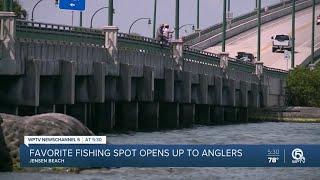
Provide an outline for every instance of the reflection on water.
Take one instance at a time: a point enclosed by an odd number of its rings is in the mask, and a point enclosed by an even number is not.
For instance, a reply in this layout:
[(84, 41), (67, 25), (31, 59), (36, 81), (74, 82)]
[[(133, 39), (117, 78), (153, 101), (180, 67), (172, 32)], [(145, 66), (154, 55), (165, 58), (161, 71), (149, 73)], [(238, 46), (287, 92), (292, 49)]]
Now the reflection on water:
[[(116, 144), (320, 144), (320, 124), (284, 123), (262, 123), (244, 124), (220, 126), (197, 127), (190, 129), (154, 132), (143, 132), (128, 134), (108, 134), (108, 142)], [(27, 180), (42, 179), (53, 180), (57, 179), (76, 180), (128, 179), (220, 179), (297, 179), (320, 179), (320, 168), (118, 168), (116, 169), (101, 169), (87, 170), (83, 171), (79, 174), (55, 174), (33, 173), (4, 173), (0, 174), (0, 179), (20, 179)]]

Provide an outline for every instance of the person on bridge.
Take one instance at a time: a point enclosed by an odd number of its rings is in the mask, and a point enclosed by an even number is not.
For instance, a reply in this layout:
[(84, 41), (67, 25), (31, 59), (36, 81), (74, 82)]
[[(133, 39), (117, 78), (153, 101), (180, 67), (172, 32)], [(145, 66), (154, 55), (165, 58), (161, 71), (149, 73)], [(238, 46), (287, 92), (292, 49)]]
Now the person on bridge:
[(174, 31), (171, 31), (168, 24), (166, 24), (164, 25), (163, 34), (165, 38), (166, 42), (170, 42), (172, 38), (172, 35)]
[(164, 24), (161, 24), (158, 29), (157, 32), (157, 40), (160, 41), (165, 41), (165, 38), (163, 34), (164, 32), (163, 33), (164, 28)]

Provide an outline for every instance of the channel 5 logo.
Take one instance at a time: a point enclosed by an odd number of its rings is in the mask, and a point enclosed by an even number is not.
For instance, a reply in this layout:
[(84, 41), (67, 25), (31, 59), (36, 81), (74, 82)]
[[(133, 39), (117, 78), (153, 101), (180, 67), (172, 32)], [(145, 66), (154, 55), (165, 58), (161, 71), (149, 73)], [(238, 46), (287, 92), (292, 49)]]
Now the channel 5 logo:
[(299, 148), (295, 148), (292, 152), (291, 154), (293, 159), (292, 162), (294, 164), (301, 163), (299, 164), (304, 163), (305, 163), (306, 160), (305, 159), (304, 155), (303, 150)]

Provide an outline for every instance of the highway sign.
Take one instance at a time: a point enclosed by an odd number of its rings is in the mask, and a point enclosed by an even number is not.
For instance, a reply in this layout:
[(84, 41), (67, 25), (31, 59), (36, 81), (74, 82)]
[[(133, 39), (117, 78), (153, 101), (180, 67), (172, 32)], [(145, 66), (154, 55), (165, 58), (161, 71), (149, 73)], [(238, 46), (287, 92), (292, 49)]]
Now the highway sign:
[(75, 10), (81, 11), (85, 10), (85, 0), (60, 0), (59, 3), (59, 7), (60, 9)]

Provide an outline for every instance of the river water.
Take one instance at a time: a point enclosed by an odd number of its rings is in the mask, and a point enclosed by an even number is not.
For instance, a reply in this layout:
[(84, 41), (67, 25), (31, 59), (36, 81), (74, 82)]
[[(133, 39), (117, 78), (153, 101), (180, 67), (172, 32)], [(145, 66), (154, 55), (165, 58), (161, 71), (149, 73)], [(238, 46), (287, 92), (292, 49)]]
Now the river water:
[[(109, 143), (120, 144), (320, 144), (320, 123), (316, 124), (310, 123), (283, 123), (267, 122), (265, 123), (256, 123), (216, 126), (197, 126), (193, 128), (177, 130), (153, 132), (140, 132), (128, 134), (107, 134)], [(69, 180), (92, 180), (115, 179), (153, 179), (200, 179), (246, 179), (250, 180), (263, 179), (286, 179), (290, 180), (297, 179), (309, 179), (320, 180), (320, 168), (118, 168), (114, 169), (94, 169), (81, 171), (80, 174), (61, 174), (39, 173), (0, 173), (0, 180), (56, 180), (60, 179)]]

